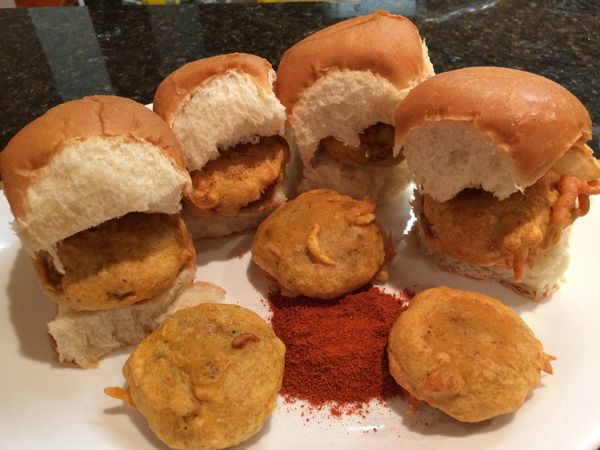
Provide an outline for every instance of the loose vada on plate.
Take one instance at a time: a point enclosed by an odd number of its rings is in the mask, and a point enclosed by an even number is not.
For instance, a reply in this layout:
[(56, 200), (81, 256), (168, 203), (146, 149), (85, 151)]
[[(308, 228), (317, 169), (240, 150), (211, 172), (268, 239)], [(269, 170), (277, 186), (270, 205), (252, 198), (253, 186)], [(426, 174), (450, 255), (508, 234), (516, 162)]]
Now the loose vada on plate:
[(302, 164), (299, 188), (301, 192), (318, 188), (328, 188), (358, 199), (369, 197), (377, 203), (395, 198), (406, 185), (408, 176), (402, 155), (393, 154), (395, 108), (412, 88), (435, 74), (425, 46), (415, 25), (407, 18), (378, 11), (372, 14), (349, 19), (323, 29), (301, 40), (285, 52), (278, 67), (275, 92), (286, 108), (288, 138), (297, 148)]
[(155, 321), (173, 302), (180, 291), (192, 282), (195, 272), (195, 252), (191, 238), (182, 219), (178, 214), (182, 193), (190, 188), (190, 179), (184, 167), (177, 140), (166, 123), (142, 105), (128, 99), (111, 96), (94, 96), (65, 103), (54, 108), (22, 129), (8, 144), (0, 155), (0, 166), (6, 195), (15, 219), (13, 226), (31, 257), (37, 277), (43, 290), (58, 306), (56, 318), (47, 324), (60, 362), (73, 362), (85, 367), (92, 366), (106, 353), (138, 342), (159, 324)]
[(546, 297), (556, 290), (569, 262), (567, 249), (570, 226), (577, 218), (586, 214), (590, 205), (589, 195), (600, 193), (600, 166), (586, 142), (591, 138), (591, 121), (588, 112), (575, 96), (558, 84), (541, 76), (513, 69), (494, 67), (473, 67), (443, 73), (424, 82), (412, 90), (396, 110), (396, 146), (405, 156), (418, 188), (414, 204), (418, 219), (416, 234), (424, 250), (443, 269), (476, 278), (497, 280), (525, 296), (537, 299)]
[(373, 203), (368, 199), (359, 201), (331, 190), (319, 189), (306, 192), (278, 208), (258, 228), (251, 249), (253, 261), (280, 285), (283, 294), (292, 297), (302, 295), (314, 298), (331, 299), (355, 290), (375, 278), (382, 280), (387, 279), (387, 260), (390, 255), (387, 251), (387, 244), (376, 221)]
[(108, 388), (104, 391), (113, 397), (125, 399), (145, 417), (150, 427), (160, 440), (171, 448), (197, 450), (221, 449), (236, 445), (258, 433), (275, 407), (282, 380), (284, 367), (285, 346), (266, 322), (253, 312), (237, 305), (204, 303), (177, 312), (163, 322), (161, 326), (137, 346), (123, 367), (123, 373), (128, 385), (127, 389)]
[(283, 137), (285, 124), (285, 110), (271, 89), (276, 75), (268, 61), (255, 55), (236, 53), (200, 59), (185, 65), (169, 75), (159, 86), (155, 94), (153, 108), (171, 126), (181, 145), (186, 167), (191, 175), (193, 188), (183, 199), (183, 216), (194, 239), (228, 235), (254, 228), (271, 212), (286, 200), (286, 190), (283, 179), (286, 165), (289, 159), (289, 149)]
[(516, 411), (523, 403), (530, 392), (540, 384), (540, 370), (552, 374), (550, 362), (554, 358), (546, 354), (531, 330), (515, 312), (498, 300), (480, 293), (453, 289), (443, 286), (419, 292), (411, 301), (408, 309), (401, 314), (393, 326), (389, 336), (388, 353), (390, 372), (398, 384), (411, 395), (409, 414), (416, 401), (423, 401), (462, 422), (478, 422), (500, 415)]

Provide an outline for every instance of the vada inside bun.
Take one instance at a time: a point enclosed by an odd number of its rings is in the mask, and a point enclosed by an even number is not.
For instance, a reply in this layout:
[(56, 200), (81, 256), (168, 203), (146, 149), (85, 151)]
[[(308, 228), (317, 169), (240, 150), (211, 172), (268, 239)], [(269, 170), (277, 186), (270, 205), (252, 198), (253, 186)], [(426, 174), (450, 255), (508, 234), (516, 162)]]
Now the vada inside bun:
[(56, 353), (57, 360), (61, 363), (74, 363), (85, 368), (95, 367), (100, 359), (107, 354), (125, 347), (139, 343), (152, 330), (156, 328), (165, 317), (165, 312), (176, 305), (179, 293), (193, 282), (196, 269), (195, 265), (188, 265), (181, 270), (169, 288), (160, 294), (142, 302), (132, 304), (128, 306), (96, 311), (79, 311), (64, 305), (58, 304), (56, 317), (48, 323), (48, 328)]
[(142, 414), (157, 437), (171, 448), (182, 449), (220, 449), (235, 446), (259, 432), (275, 407), (283, 376), (285, 346), (266, 322), (252, 311), (236, 305), (204, 303), (199, 305), (181, 310), (165, 320), (160, 327), (137, 346), (123, 367), (123, 374), (128, 384), (127, 389), (108, 388), (104, 391), (109, 395), (125, 400)]
[(17, 133), (0, 154), (0, 164), (5, 192), (15, 219), (13, 225), (29, 254), (43, 249), (52, 254), (56, 243), (65, 238), (106, 221), (134, 211), (174, 214), (179, 211), (182, 193), (192, 186), (185, 168), (176, 138), (162, 120), (142, 105), (131, 100), (113, 96), (92, 96), (62, 104), (50, 110)]
[(57, 303), (81, 311), (100, 311), (128, 306), (156, 296), (169, 289), (180, 272), (194, 260), (195, 253), (191, 239), (183, 221), (179, 215), (131, 213), (69, 237), (57, 244), (57, 256), (63, 266), (64, 274), (56, 269), (50, 255), (46, 253), (38, 253), (32, 261), (44, 292)]
[(443, 73), (424, 82), (411, 91), (396, 111), (396, 151), (402, 151), (415, 178), (418, 190), (414, 205), (419, 218), (416, 234), (423, 248), (443, 269), (476, 278), (497, 280), (523, 295), (536, 299), (548, 296), (556, 289), (568, 265), (568, 237), (571, 225), (575, 219), (587, 213), (590, 205), (589, 196), (600, 192), (600, 165), (585, 142), (591, 138), (591, 120), (584, 106), (569, 91), (552, 81), (541, 76), (513, 69), (494, 67), (473, 67)]
[(278, 205), (285, 201), (284, 172), (289, 156), (288, 144), (282, 138), (285, 127), (285, 110), (271, 89), (276, 76), (268, 61), (255, 55), (235, 53), (206, 58), (189, 63), (172, 73), (159, 85), (154, 100), (154, 110), (171, 126), (181, 145), (186, 167), (191, 174), (193, 182), (193, 191), (184, 202), (184, 216), (194, 238), (222, 236), (255, 227)]
[[(590, 151), (586, 144), (591, 138), (591, 120), (588, 112), (578, 99), (565, 88), (542, 76), (519, 70), (497, 67), (472, 67), (442, 73), (415, 88), (396, 109), (396, 127), (395, 146), (397, 153), (402, 150), (417, 183), (425, 192), (439, 202), (447, 201), (465, 188), (481, 188), (493, 194), (500, 200), (535, 183), (570, 150), (583, 159)], [(597, 176), (595, 167), (586, 178)]]
[(560, 282), (569, 265), (568, 240), (571, 229), (567, 229), (563, 232), (558, 243), (545, 250), (543, 250), (537, 255), (533, 266), (525, 265), (519, 282), (514, 281), (514, 272), (511, 261), (504, 267), (486, 266), (471, 264), (465, 261), (451, 256), (444, 252), (436, 250), (429, 245), (429, 241), (422, 227), (418, 225), (414, 236), (424, 253), (439, 267), (445, 271), (475, 279), (495, 281), (513, 290), (522, 296), (537, 300), (547, 297), (560, 287)]
[(176, 138), (166, 123), (142, 105), (128, 99), (111, 96), (96, 96), (68, 102), (53, 108), (20, 131), (0, 154), (0, 165), (6, 194), (15, 218), (14, 227), (32, 259), (36, 274), (45, 293), (58, 304), (57, 317), (47, 325), (60, 362), (72, 362), (90, 368), (106, 353), (137, 342), (157, 326), (155, 319), (164, 313), (183, 288), (192, 282), (195, 272), (195, 251), (190, 235), (178, 214), (182, 194), (192, 186)]
[(57, 355), (69, 355), (69, 358), (60, 359), (60, 362), (73, 361), (84, 367), (93, 367), (102, 356), (116, 349), (138, 343), (168, 317), (181, 309), (194, 306), (201, 303), (219, 303), (224, 301), (226, 293), (222, 288), (210, 283), (196, 281), (192, 284), (196, 267), (188, 266), (179, 273), (177, 278), (165, 292), (147, 301), (123, 307), (91, 312), (81, 312), (59, 304), (57, 317), (48, 324), (50, 335), (55, 339)]
[(393, 154), (394, 110), (410, 90), (420, 82), (434, 75), (426, 47), (413, 23), (404, 17), (379, 11), (372, 14), (346, 20), (316, 32), (297, 43), (285, 52), (279, 65), (275, 90), (287, 110), (288, 136), (297, 148), (302, 164), (301, 191), (325, 187), (360, 199), (368, 196), (376, 201), (384, 201), (396, 196), (406, 182), (406, 171), (400, 173), (395, 167), (402, 162), (402, 157)]
[(410, 302), (408, 309), (401, 314), (393, 326), (389, 336), (388, 353), (390, 372), (398, 384), (410, 394), (409, 413), (414, 409), (415, 401), (423, 401), (462, 422), (479, 422), (503, 414), (514, 412), (523, 404), (530, 392), (540, 385), (540, 372), (552, 373), (551, 361), (555, 358), (545, 353), (541, 344), (527, 325), (515, 312), (498, 300), (480, 293), (453, 289), (443, 286), (421, 291)]

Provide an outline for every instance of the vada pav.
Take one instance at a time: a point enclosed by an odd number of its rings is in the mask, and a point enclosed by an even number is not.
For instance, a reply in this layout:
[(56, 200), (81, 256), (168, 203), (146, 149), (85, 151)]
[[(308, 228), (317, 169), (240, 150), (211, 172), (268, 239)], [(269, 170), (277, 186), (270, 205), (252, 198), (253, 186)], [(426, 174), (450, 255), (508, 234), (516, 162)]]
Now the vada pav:
[(444, 286), (421, 291), (410, 302), (408, 309), (401, 314), (393, 326), (389, 336), (388, 353), (390, 372), (398, 384), (410, 394), (412, 404), (416, 400), (423, 401), (462, 422), (477, 422), (515, 411), (521, 406), (530, 392), (540, 384), (540, 371), (552, 373), (550, 362), (554, 358), (544, 353), (542, 345), (518, 315), (498, 300), (479, 293), (452, 289)]
[(179, 212), (181, 195), (191, 184), (183, 163), (177, 140), (165, 122), (142, 105), (128, 99), (111, 96), (94, 96), (65, 103), (54, 108), (22, 129), (9, 143), (0, 156), (0, 168), (4, 182), (4, 189), (15, 218), (13, 225), (32, 261), (42, 289), (58, 306), (56, 318), (47, 324), (60, 362), (73, 362), (84, 367), (91, 367), (106, 353), (138, 342), (158, 325), (156, 320), (173, 302), (181, 290), (192, 282), (195, 272), (195, 249)]
[(390, 200), (398, 195), (407, 183), (408, 175), (402, 155), (393, 153), (395, 108), (415, 85), (434, 75), (425, 44), (414, 24), (406, 18), (379, 11), (371, 14), (346, 20), (323, 29), (301, 40), (285, 52), (278, 67), (275, 92), (287, 110), (289, 140), (296, 145), (302, 164), (299, 188), (301, 192), (319, 188), (331, 189), (358, 199), (369, 197), (377, 203)]
[(221, 449), (236, 445), (258, 433), (275, 407), (282, 380), (284, 367), (285, 346), (266, 322), (253, 312), (237, 305), (206, 303), (181, 310), (165, 320), (160, 327), (137, 346), (123, 367), (123, 373), (128, 385), (127, 389), (108, 388), (104, 391), (113, 397), (125, 399), (145, 417), (150, 427), (160, 440), (171, 448), (197, 450)]
[(475, 278), (497, 280), (525, 296), (538, 299), (548, 296), (557, 289), (568, 264), (568, 238), (572, 223), (590, 208), (589, 196), (600, 193), (600, 166), (586, 142), (591, 138), (591, 121), (588, 112), (575, 96), (558, 84), (541, 76), (513, 69), (494, 67), (473, 67), (446, 72), (423, 82), (409, 93), (396, 110), (396, 145), (404, 154), (418, 186), (414, 207), (418, 218), (416, 233), (423, 248), (442, 269)]
[(359, 201), (333, 191), (321, 189), (307, 192), (280, 207), (259, 226), (252, 245), (252, 260), (281, 286), (283, 295), (292, 296), (302, 295), (314, 298), (331, 299), (352, 291), (364, 285), (375, 277), (382, 280), (387, 278), (386, 259), (386, 245), (376, 220), (373, 203), (368, 199)]
[(271, 89), (276, 75), (268, 61), (255, 55), (235, 53), (207, 58), (189, 63), (173, 72), (159, 85), (154, 100), (154, 111), (168, 122), (180, 142), (186, 166), (191, 175), (193, 188), (183, 199), (183, 216), (194, 239), (228, 235), (254, 228), (271, 212), (286, 200), (284, 173), (289, 157), (288, 145), (283, 138), (285, 124), (285, 110)]

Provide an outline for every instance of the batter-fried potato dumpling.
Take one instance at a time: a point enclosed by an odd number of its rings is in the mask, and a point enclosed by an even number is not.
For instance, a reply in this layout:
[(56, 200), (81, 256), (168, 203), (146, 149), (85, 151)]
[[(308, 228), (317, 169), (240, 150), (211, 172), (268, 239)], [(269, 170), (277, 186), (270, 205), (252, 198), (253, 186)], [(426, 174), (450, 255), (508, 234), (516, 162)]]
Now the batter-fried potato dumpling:
[(555, 204), (560, 195), (560, 186), (561, 174), (550, 169), (541, 179), (522, 193), (518, 192), (501, 201), (497, 199), (490, 193), (480, 189), (467, 189), (462, 191), (453, 198), (445, 202), (437, 202), (427, 194), (423, 195), (422, 213), (419, 218), (425, 232), (423, 236), (432, 250), (474, 265), (500, 267), (512, 267), (515, 281), (520, 282), (525, 263), (532, 266), (536, 257), (539, 253), (552, 247), (560, 241), (563, 230), (575, 220), (575, 215), (559, 222), (552, 219)]
[(550, 362), (554, 358), (544, 353), (542, 345), (527, 326), (516, 313), (496, 299), (479, 293), (453, 289), (443, 286), (422, 291), (411, 300), (409, 308), (401, 314), (391, 330), (388, 347), (388, 353), (390, 370), (397, 383), (401, 386), (416, 400), (422, 400), (460, 421), (467, 422), (477, 422), (517, 410), (530, 392), (540, 384), (540, 371), (552, 373)]
[(128, 393), (114, 388), (107, 388), (107, 394), (127, 399), (147, 420), (150, 427), (163, 442), (172, 448), (202, 450), (227, 448), (238, 444), (256, 434), (262, 427), (275, 406), (283, 375), (285, 347), (268, 324), (255, 313), (237, 305), (205, 303), (181, 310), (165, 320), (161, 326), (138, 345), (123, 367), (123, 373), (128, 383)]
[(307, 192), (280, 207), (259, 226), (252, 247), (252, 255), (254, 262), (279, 283), (284, 294), (291, 296), (303, 295), (314, 298), (331, 299), (354, 290), (368, 282), (376, 275), (387, 273), (383, 267), (386, 258), (384, 242), (374, 214), (374, 206), (370, 200), (358, 201), (330, 190), (319, 189)]
[(64, 268), (64, 273), (57, 272), (50, 254), (40, 252), (32, 261), (43, 289), (49, 297), (58, 303), (83, 311), (95, 311), (127, 306), (162, 294), (172, 285), (183, 267), (189, 264), (191, 258), (195, 258), (192, 241), (181, 217), (176, 215), (141, 213), (131, 213), (119, 218), (105, 222), (96, 227), (85, 230), (63, 240), (57, 245), (57, 255)]
[(289, 152), (287, 144), (280, 136), (261, 138), (258, 142), (241, 144), (225, 152), (217, 159), (210, 161), (199, 171), (192, 172), (193, 192), (183, 201), (192, 203), (198, 209), (204, 211), (211, 210), (223, 215), (234, 215), (239, 213), (241, 209), (260, 200), (269, 188), (281, 181), (284, 168), (289, 158)]
[(393, 156), (394, 132), (394, 127), (380, 122), (362, 131), (359, 135), (360, 145), (355, 147), (345, 145), (333, 137), (329, 137), (321, 141), (321, 145), (326, 152), (342, 163), (356, 166), (360, 166), (370, 164), (386, 166), (400, 164), (403, 160), (401, 154)]

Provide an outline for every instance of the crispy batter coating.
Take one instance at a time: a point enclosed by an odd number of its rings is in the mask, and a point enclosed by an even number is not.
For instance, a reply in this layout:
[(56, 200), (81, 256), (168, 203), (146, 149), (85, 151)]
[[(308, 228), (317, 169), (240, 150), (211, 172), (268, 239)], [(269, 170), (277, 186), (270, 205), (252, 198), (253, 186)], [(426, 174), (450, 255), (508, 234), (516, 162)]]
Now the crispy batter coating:
[[(423, 195), (423, 211), (421, 215), (421, 222), (428, 245), (433, 249), (469, 263), (484, 266), (511, 267), (519, 269), (524, 261), (531, 263), (538, 252), (548, 248), (557, 243), (564, 228), (570, 224), (572, 220), (558, 224), (551, 221), (551, 207), (560, 196), (556, 186), (561, 176), (554, 171), (550, 171), (537, 183), (525, 190), (524, 194), (516, 193), (501, 202), (491, 194), (480, 189), (470, 189), (462, 191), (454, 198), (446, 202), (437, 202), (427, 195)], [(515, 279), (519, 281), (519, 271), (515, 269)]]
[[(123, 372), (128, 384), (128, 393), (134, 405), (147, 420), (150, 427), (163, 442), (173, 449), (221, 449), (239, 444), (259, 431), (274, 408), (283, 377), (285, 346), (266, 322), (253, 312), (236, 305), (206, 303), (181, 310), (166, 320), (159, 328), (140, 343), (124, 366)], [(118, 397), (128, 398), (116, 391)], [(109, 388), (108, 394), (116, 393)]]
[(41, 252), (33, 261), (34, 268), (47, 295), (57, 302), (79, 310), (103, 310), (130, 305), (157, 296), (171, 287), (178, 274), (195, 256), (193, 245), (181, 216), (163, 214), (131, 213), (69, 237), (59, 243), (57, 254), (66, 271), (63, 275), (55, 269), (51, 256)]
[(388, 347), (390, 370), (395, 379), (414, 399), (421, 400), (463, 422), (477, 422), (517, 410), (529, 394), (540, 382), (540, 371), (552, 373), (550, 362), (554, 358), (544, 353), (542, 346), (528, 327), (515, 312), (494, 298), (474, 292), (457, 290), (443, 286), (422, 291), (412, 299), (409, 307), (398, 319), (391, 330)]
[(600, 181), (596, 180), (590, 182), (585, 180), (582, 180), (574, 176), (563, 175), (560, 180), (557, 186), (560, 196), (553, 205), (552, 218), (553, 223), (558, 224), (570, 224), (577, 218), (585, 215), (589, 212), (590, 204), (589, 196), (599, 194), (600, 192)]
[(254, 202), (259, 201), (269, 188), (281, 180), (285, 166), (289, 158), (289, 150), (286, 142), (279, 136), (263, 138), (257, 143), (241, 144), (223, 153), (218, 159), (208, 162), (204, 168), (191, 174), (193, 186), (192, 193), (183, 200), (190, 203), (200, 210), (211, 210), (223, 215), (236, 215), (243, 208)]
[(353, 147), (347, 146), (332, 137), (325, 138), (321, 142), (322, 148), (332, 156), (341, 162), (350, 165), (358, 166), (370, 164), (375, 165), (384, 165), (389, 166), (401, 163), (403, 159), (402, 155), (393, 156), (394, 133), (394, 126), (382, 123), (378, 123), (369, 127), (362, 132), (359, 137), (361, 142), (358, 147)]
[(532, 266), (538, 253), (555, 245), (559, 240), (564, 229), (572, 224), (575, 219), (586, 214), (589, 208), (589, 195), (600, 194), (600, 166), (589, 147), (571, 149), (538, 182), (526, 189), (524, 193), (515, 193), (501, 202), (491, 194), (480, 189), (466, 189), (449, 201), (441, 203), (434, 200), (429, 195), (423, 195), (420, 221), (428, 245), (432, 250), (443, 253), (463, 261), (482, 266), (513, 267), (515, 281), (519, 282), (525, 262)]
[(280, 207), (259, 226), (252, 247), (252, 255), (254, 262), (278, 282), (286, 294), (291, 296), (302, 295), (315, 298), (330, 299), (351, 291), (367, 283), (378, 273), (385, 261), (384, 240), (375, 219), (373, 204), (368, 200), (358, 201), (330, 190), (319, 189), (307, 192)]

